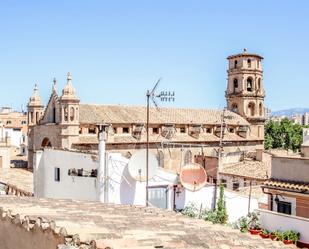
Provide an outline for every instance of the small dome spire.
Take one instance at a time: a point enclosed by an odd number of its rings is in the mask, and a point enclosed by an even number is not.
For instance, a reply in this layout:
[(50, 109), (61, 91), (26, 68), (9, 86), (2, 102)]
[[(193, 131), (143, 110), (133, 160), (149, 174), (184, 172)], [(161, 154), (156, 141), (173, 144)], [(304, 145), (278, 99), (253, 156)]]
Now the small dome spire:
[(247, 49), (245, 47), (243, 50), (243, 53), (247, 53)]
[(41, 98), (39, 94), (38, 87), (38, 86), (39, 85), (35, 84), (32, 96), (30, 97), (28, 105), (31, 106), (42, 106)]
[(57, 81), (55, 77), (53, 80), (53, 82), (52, 91), (55, 92), (57, 92)]
[(62, 94), (61, 99), (78, 99), (76, 95), (76, 93), (72, 83), (72, 76), (70, 72), (68, 72), (67, 77), (67, 83), (63, 90), (62, 89)]

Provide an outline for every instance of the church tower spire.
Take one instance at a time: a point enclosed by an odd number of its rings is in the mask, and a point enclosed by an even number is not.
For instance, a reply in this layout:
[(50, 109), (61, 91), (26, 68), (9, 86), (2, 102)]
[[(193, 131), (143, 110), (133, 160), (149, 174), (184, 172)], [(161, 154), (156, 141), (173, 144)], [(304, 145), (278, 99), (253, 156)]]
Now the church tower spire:
[(37, 84), (35, 84), (35, 86), (33, 90), (33, 93), (29, 100), (27, 107), (28, 107), (28, 125), (30, 126), (37, 125), (42, 117), (43, 115), (44, 107), (42, 103), (38, 88)]
[(264, 103), (265, 91), (263, 85), (263, 74), (262, 63), (263, 57), (257, 54), (249, 53), (244, 49), (243, 53), (232, 55), (227, 58), (229, 62), (228, 75), (228, 81), (226, 93), (227, 106), (229, 110), (236, 112), (247, 120), (251, 125), (251, 133), (256, 136), (262, 139), (264, 138), (264, 128), (265, 118)]

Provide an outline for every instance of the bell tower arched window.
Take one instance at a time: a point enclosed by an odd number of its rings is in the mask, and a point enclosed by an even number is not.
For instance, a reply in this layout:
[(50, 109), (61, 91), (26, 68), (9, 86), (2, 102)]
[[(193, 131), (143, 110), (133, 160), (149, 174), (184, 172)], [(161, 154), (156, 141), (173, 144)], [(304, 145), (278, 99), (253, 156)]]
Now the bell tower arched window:
[(259, 105), (259, 116), (263, 116), (263, 106), (261, 102)]
[(252, 92), (253, 90), (253, 81), (251, 77), (250, 76), (247, 80), (247, 90), (248, 92)]
[(261, 78), (258, 79), (257, 90), (260, 91), (261, 91)]
[(36, 112), (36, 124), (40, 123), (39, 122), (39, 112)]
[(237, 87), (238, 89), (238, 80), (236, 77), (233, 81), (233, 91), (235, 94)]
[(74, 121), (75, 115), (75, 109), (76, 108), (72, 107), (70, 109), (70, 121)]
[(251, 68), (251, 59), (248, 59), (247, 62), (248, 68)]
[(238, 62), (236, 59), (234, 62), (234, 67), (236, 70)]
[(250, 116), (255, 116), (255, 104), (253, 103), (249, 103), (248, 108), (248, 112)]
[(63, 111), (64, 109), (64, 121), (68, 121), (68, 108), (66, 107), (64, 107)]

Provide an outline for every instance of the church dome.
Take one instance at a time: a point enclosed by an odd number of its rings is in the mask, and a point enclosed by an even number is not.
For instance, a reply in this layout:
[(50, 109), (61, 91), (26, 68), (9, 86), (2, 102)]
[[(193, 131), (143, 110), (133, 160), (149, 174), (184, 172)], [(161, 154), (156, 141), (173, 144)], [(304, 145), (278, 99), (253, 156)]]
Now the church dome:
[(62, 94), (61, 99), (64, 100), (62, 99), (71, 100), (77, 100), (78, 98), (76, 94), (75, 88), (73, 86), (72, 81), (72, 77), (70, 71), (67, 76), (67, 83), (62, 91)]
[(35, 85), (32, 96), (30, 97), (29, 101), (28, 106), (42, 106), (42, 104), (41, 97), (40, 97), (37, 84), (35, 84)]

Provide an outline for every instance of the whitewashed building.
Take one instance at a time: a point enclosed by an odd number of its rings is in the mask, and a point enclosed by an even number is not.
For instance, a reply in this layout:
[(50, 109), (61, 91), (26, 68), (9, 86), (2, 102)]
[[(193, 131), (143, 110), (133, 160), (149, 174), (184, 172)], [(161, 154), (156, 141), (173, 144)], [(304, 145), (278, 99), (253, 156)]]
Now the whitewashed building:
[[(108, 203), (123, 204), (146, 205), (146, 183), (142, 181), (138, 181), (131, 177), (128, 168), (129, 159), (125, 158), (119, 153), (111, 153), (105, 154), (105, 143), (101, 141), (99, 146), (100, 150), (100, 154), (87, 153), (76, 151), (63, 150), (46, 148), (35, 153), (34, 170), (34, 196), (41, 198), (58, 198), (97, 201)], [(193, 203), (199, 207), (211, 209), (213, 206), (215, 189), (213, 185), (207, 185), (199, 191), (194, 192), (181, 188), (177, 188), (178, 179), (177, 175), (164, 169), (159, 167), (155, 175), (149, 181), (149, 186), (148, 190), (149, 198), (149, 204), (162, 208), (171, 210), (176, 209), (182, 209), (190, 203)], [(258, 199), (252, 197), (249, 204), (249, 197), (226, 189), (225, 194), (230, 222), (234, 221), (248, 212), (248, 205), (250, 205), (250, 212), (258, 208)]]

